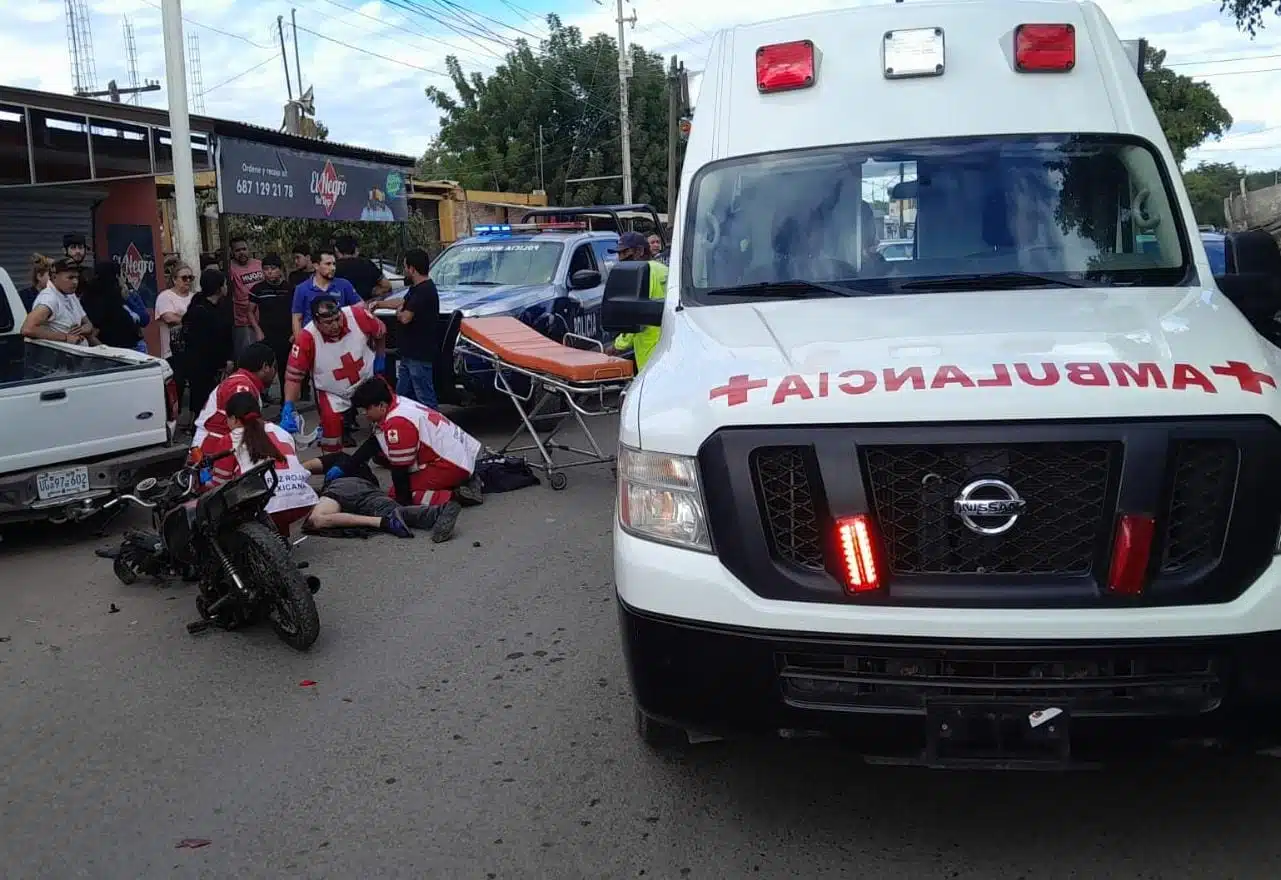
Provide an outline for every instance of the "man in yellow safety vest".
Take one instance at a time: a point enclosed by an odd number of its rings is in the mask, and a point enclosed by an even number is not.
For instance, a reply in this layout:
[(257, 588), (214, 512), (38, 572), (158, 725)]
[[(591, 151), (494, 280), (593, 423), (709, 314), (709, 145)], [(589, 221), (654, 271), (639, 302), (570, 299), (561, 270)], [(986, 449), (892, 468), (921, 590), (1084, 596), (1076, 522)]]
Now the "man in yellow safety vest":
[[(618, 254), (619, 261), (648, 261), (650, 269), (648, 297), (652, 300), (664, 300), (666, 291), (668, 267), (660, 262), (650, 259), (651, 250), (647, 237), (639, 232), (625, 232), (620, 236), (618, 244), (611, 252)], [(633, 350), (638, 371), (644, 368), (660, 338), (661, 327), (644, 327), (640, 331), (617, 335), (607, 350), (609, 353), (618, 354)]]

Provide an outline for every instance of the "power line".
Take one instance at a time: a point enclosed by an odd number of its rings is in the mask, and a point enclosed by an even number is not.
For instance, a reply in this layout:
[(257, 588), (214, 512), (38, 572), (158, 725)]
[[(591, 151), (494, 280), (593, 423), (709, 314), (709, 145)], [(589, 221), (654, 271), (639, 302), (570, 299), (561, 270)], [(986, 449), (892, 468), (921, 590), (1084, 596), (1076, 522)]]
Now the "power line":
[[(221, 29), (196, 20), (184, 15), (182, 20), (194, 26), (238, 40), (260, 49), (272, 49), (274, 52), (274, 47), (269, 46), (255, 42), (242, 35), (227, 31)], [(153, 0), (143, 0), (144, 3), (160, 11), (161, 6)]]
[(205, 95), (215, 90), (234, 82), (276, 60), (276, 54), (274, 49), (267, 58), (251, 67), (204, 90)]
[(416, 65), (388, 56), (359, 47), (302, 26), (298, 25), (297, 30), (323, 40), (357, 52), (424, 73), (449, 78), (450, 74), (446, 72)]

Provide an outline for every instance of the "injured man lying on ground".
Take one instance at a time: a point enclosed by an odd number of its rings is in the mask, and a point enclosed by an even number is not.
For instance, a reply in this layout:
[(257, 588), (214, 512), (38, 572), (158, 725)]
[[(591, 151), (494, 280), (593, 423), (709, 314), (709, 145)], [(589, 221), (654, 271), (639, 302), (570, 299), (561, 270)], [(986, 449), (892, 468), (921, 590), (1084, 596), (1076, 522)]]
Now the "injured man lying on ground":
[(455, 498), (443, 504), (402, 506), (382, 488), (376, 476), (367, 463), (356, 461), (354, 456), (343, 453), (329, 453), (303, 463), (310, 473), (328, 476), (319, 493), (320, 497), (304, 525), (304, 532), (339, 537), (365, 537), (372, 531), (384, 532), (402, 538), (413, 538), (415, 529), (430, 530), (433, 542), (442, 543), (452, 537), (462, 505)]

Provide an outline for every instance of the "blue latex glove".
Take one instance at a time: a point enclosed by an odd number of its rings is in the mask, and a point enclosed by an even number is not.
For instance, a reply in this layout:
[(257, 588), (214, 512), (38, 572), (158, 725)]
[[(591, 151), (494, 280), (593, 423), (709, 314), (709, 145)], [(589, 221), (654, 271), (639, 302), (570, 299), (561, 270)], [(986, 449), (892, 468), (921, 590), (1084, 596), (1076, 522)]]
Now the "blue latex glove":
[(281, 412), (279, 423), (284, 430), (290, 433), (298, 433), (299, 427), (293, 401), (286, 401), (283, 405)]
[(213, 476), (211, 468), (202, 468), (199, 472), (198, 476), (200, 485), (207, 485), (212, 482)]
[(333, 466), (325, 473), (325, 481), (328, 482), (345, 476), (345, 472), (340, 466)]
[(374, 359), (373, 368), (375, 373), (379, 373), (380, 374), (384, 372), (386, 363), (386, 359), (385, 354), (377, 354)]

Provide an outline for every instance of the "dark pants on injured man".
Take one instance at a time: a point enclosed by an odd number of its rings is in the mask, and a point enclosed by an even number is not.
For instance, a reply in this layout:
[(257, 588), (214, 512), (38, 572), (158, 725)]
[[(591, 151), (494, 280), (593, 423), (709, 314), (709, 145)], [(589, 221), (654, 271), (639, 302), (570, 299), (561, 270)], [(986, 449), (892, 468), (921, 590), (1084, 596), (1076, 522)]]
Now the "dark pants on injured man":
[(415, 529), (430, 529), (438, 518), (441, 508), (419, 505), (402, 507), (381, 488), (360, 477), (340, 477), (327, 483), (320, 494), (322, 498), (330, 498), (338, 503), (343, 513), (382, 518), (399, 511), (406, 524)]

